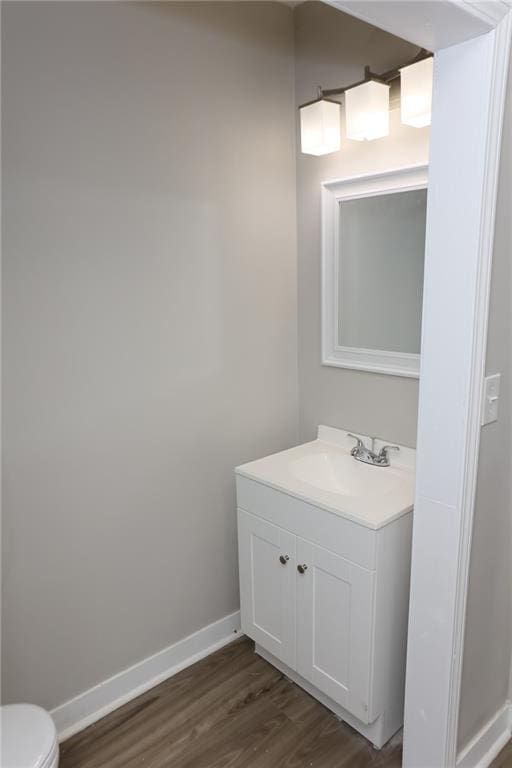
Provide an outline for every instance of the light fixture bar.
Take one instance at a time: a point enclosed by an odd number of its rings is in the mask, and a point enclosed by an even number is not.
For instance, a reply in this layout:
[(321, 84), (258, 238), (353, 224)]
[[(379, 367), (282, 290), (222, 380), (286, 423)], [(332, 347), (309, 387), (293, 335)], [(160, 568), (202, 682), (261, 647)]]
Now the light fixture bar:
[(364, 79), (343, 87), (330, 89), (325, 89), (319, 88), (319, 96), (326, 97), (343, 94), (348, 90), (363, 84), (371, 80), (385, 84), (389, 84), (400, 77), (400, 69), (406, 67), (433, 56), (433, 54), (425, 49), (421, 49), (417, 55), (399, 68), (392, 69), (380, 74), (373, 73), (368, 65), (365, 68), (365, 75)]

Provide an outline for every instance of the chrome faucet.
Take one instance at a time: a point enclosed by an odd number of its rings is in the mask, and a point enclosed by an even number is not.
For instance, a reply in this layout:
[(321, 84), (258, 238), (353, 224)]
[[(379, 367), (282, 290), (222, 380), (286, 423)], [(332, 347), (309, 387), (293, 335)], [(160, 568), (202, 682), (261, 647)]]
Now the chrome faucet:
[(398, 451), (400, 450), (399, 446), (391, 445), (384, 445), (377, 454), (375, 451), (375, 442), (376, 438), (372, 438), (372, 447), (368, 448), (364, 443), (362, 439), (355, 435), (347, 432), (347, 436), (356, 440), (356, 444), (350, 453), (357, 460), (374, 466), (385, 467), (390, 467), (389, 451), (393, 450)]

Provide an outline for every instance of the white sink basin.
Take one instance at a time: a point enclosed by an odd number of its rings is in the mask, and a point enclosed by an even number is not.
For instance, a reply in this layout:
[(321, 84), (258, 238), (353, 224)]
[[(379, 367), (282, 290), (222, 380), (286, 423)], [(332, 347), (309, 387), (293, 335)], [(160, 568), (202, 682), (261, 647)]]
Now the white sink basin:
[[(343, 453), (338, 450), (330, 450), (328, 448), (306, 453), (297, 459), (292, 459), (289, 464), (289, 471), (298, 480), (325, 491), (355, 498), (370, 494), (374, 495), (387, 492), (400, 483), (400, 477), (390, 468), (374, 467), (357, 461), (348, 453)], [(384, 469), (392, 470), (385, 473)]]
[[(411, 510), (414, 502), (415, 472), (415, 450), (402, 447), (398, 454), (391, 454), (391, 467), (372, 466), (355, 460), (349, 453), (355, 442), (342, 430), (320, 426), (317, 440), (293, 448), (238, 467), (236, 473), (272, 487), (374, 529), (379, 528)], [(385, 442), (377, 441), (375, 447), (377, 452)], [(369, 438), (361, 436), (368, 445)]]

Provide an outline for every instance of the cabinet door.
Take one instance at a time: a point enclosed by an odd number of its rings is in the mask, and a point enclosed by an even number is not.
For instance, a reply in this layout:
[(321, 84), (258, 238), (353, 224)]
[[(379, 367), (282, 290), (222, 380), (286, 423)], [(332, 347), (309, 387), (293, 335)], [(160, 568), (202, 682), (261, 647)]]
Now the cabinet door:
[(330, 697), (364, 722), (368, 723), (374, 574), (323, 548), (297, 538), (297, 670), (305, 678)]
[(295, 668), (295, 611), (296, 607), (295, 548), (296, 537), (288, 532), (242, 510), (238, 510), (238, 523), (241, 609), (242, 630), (256, 642), (290, 667)]

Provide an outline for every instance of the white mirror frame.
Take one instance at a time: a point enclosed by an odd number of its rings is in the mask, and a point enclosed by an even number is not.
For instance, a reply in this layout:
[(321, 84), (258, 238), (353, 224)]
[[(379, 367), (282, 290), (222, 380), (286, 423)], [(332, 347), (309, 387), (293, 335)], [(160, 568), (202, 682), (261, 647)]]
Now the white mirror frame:
[(428, 164), (423, 164), (395, 169), (381, 173), (323, 182), (322, 186), (322, 364), (330, 366), (354, 369), (401, 376), (419, 378), (420, 354), (392, 352), (343, 346), (338, 345), (339, 289), (338, 257), (339, 249), (339, 205), (340, 201), (426, 188), (428, 181)]

